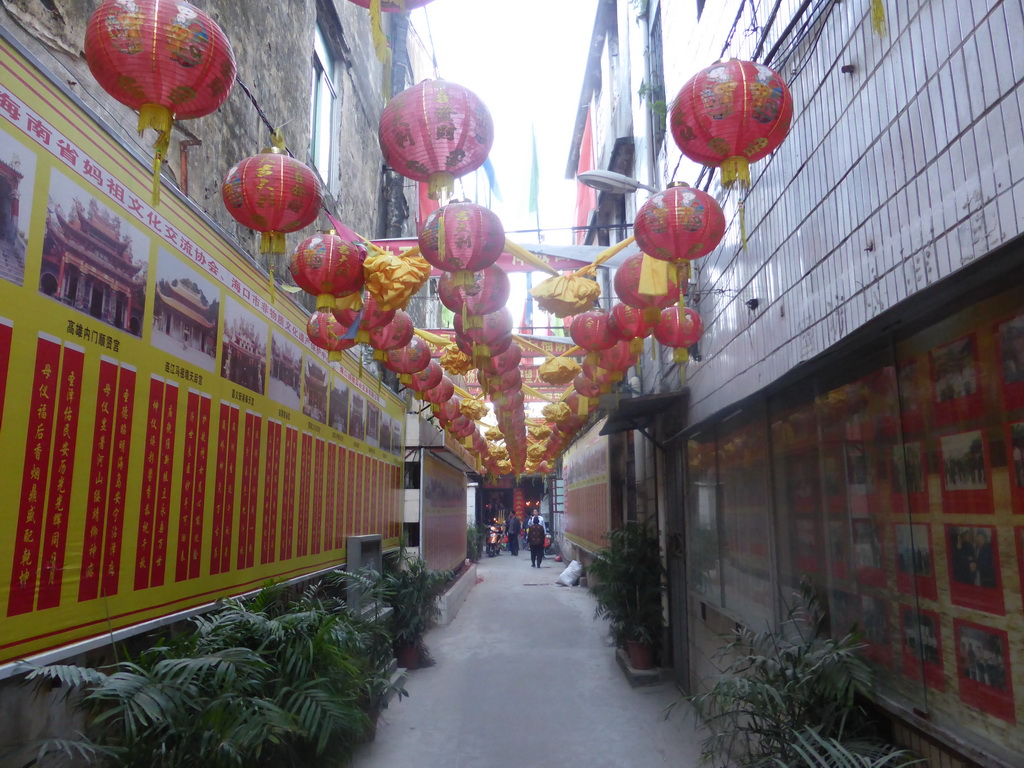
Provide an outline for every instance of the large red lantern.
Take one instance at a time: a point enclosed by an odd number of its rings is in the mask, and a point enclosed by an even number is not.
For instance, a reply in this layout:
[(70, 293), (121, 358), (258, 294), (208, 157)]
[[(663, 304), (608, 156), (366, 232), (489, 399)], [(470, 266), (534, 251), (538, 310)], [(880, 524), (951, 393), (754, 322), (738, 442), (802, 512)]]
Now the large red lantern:
[(331, 310), (335, 299), (361, 289), (364, 285), (363, 266), (367, 252), (366, 247), (357, 242), (347, 242), (333, 230), (328, 230), (312, 236), (301, 242), (292, 255), (289, 267), (293, 280), (302, 290), (317, 297), (317, 309), (322, 310)]
[(440, 405), (450, 400), (454, 395), (454, 384), (447, 376), (443, 376), (441, 382), (433, 388), (422, 392), (420, 396), (423, 401), (436, 405)]
[(588, 352), (587, 359), (596, 359), (598, 352), (608, 349), (615, 345), (618, 341), (609, 328), (608, 313), (598, 310), (592, 310), (575, 316), (569, 329), (570, 335), (576, 345)]
[(386, 353), (386, 358), (383, 364), (388, 369), (399, 374), (401, 383), (407, 386), (412, 374), (422, 371), (430, 365), (431, 359), (431, 353), (429, 345), (422, 338), (415, 337), (409, 345)]
[(619, 340), (629, 342), (631, 351), (635, 355), (643, 351), (643, 339), (650, 335), (655, 324), (647, 321), (645, 312), (622, 303), (618, 303), (610, 310), (608, 325), (610, 333)]
[(743, 187), (750, 186), (749, 163), (758, 161), (776, 149), (788, 135), (793, 114), (792, 98), (786, 85), (778, 74), (763, 64), (733, 59), (717, 62), (699, 72), (684, 85), (671, 106), (670, 128), (674, 139), (685, 156), (703, 165), (722, 167), (722, 186), (729, 188), (738, 182)]
[(119, 102), (139, 112), (138, 131), (153, 128), (161, 133), (155, 145), (153, 204), (159, 204), (159, 172), (169, 144), (173, 120), (198, 118), (212, 113), (225, 102), (235, 82), (236, 66), (230, 44), (219, 26), (206, 14), (183, 0), (104, 0), (92, 15), (87, 27), (84, 46), (86, 60), (93, 76), (104, 90)]
[[(510, 334), (495, 341), (488, 346), (489, 355), (492, 356), (500, 354), (508, 350), (513, 342), (513, 338)], [(456, 333), (454, 336), (454, 340), (459, 350), (464, 354), (471, 357), (474, 356), (474, 341), (466, 336)], [(486, 356), (482, 350), (478, 356), (478, 360)]]
[(432, 389), (441, 384), (444, 377), (444, 372), (438, 362), (432, 360), (424, 370), (411, 374), (409, 382), (405, 386), (409, 389), (417, 393)]
[(229, 170), (222, 185), (222, 197), (228, 212), (240, 223), (261, 233), (261, 253), (285, 253), (285, 234), (299, 230), (315, 221), (322, 206), (322, 186), (316, 174), (302, 163), (276, 147), (271, 147), (241, 161)]
[(406, 312), (397, 309), (392, 320), (384, 325), (376, 327), (369, 332), (369, 344), (376, 350), (374, 357), (378, 360), (384, 360), (383, 353), (406, 346), (413, 338), (415, 329), (412, 319)]
[(499, 393), (509, 393), (520, 390), (522, 386), (522, 376), (518, 368), (514, 368), (502, 374), (488, 377), (487, 382), (489, 391)]
[(430, 214), (419, 233), (418, 239), (421, 256), (438, 270), (453, 272), (456, 285), (467, 286), (473, 281), (472, 273), (489, 267), (495, 263), (502, 254), (505, 243), (505, 234), (500, 219), (486, 207), (471, 202), (453, 202)]
[(356, 340), (345, 338), (347, 329), (340, 325), (330, 312), (316, 311), (308, 318), (306, 330), (311, 343), (329, 352), (329, 360), (334, 361), (341, 359), (341, 352), (356, 345)]
[(379, 308), (376, 299), (371, 295), (367, 295), (360, 309), (333, 309), (335, 317), (343, 326), (350, 327), (358, 322), (358, 328), (356, 336), (357, 343), (370, 343), (371, 339), (370, 335), (373, 330), (382, 328), (392, 322), (398, 310), (383, 310)]
[(703, 322), (699, 314), (692, 308), (684, 308), (683, 319), (680, 323), (679, 307), (672, 307), (663, 311), (661, 320), (654, 330), (654, 335), (657, 341), (666, 346), (674, 349), (673, 358), (675, 362), (686, 362), (688, 358), (687, 348), (697, 343), (703, 333)]
[[(660, 320), (661, 310), (678, 303), (680, 295), (680, 280), (675, 270), (669, 269), (666, 277), (667, 291), (659, 295), (641, 293), (645, 254), (639, 253), (626, 258), (616, 271), (614, 282), (615, 293), (622, 303), (634, 308), (642, 310), (646, 321), (652, 325)], [(664, 265), (648, 260), (648, 268), (667, 270)], [(683, 289), (685, 293), (685, 280)]]
[(450, 422), (461, 416), (461, 398), (454, 396), (445, 401), (435, 405), (433, 409), (435, 415), (441, 423)]
[(711, 252), (721, 241), (725, 232), (725, 218), (721, 208), (712, 196), (698, 189), (680, 183), (654, 194), (639, 210), (635, 219), (634, 232), (637, 244), (643, 252), (654, 258), (671, 262), (678, 262), (699, 258)]
[(477, 96), (464, 87), (438, 79), (424, 81), (396, 95), (384, 109), (379, 123), (379, 141), (385, 162), (401, 175), (414, 180), (429, 183), (428, 194), (432, 199), (438, 199), (444, 191), (449, 197), (454, 191), (454, 179), (483, 165), (493, 143), (493, 123), (490, 113)]
[(506, 272), (499, 265), (495, 264), (472, 274), (471, 281), (460, 286), (451, 272), (444, 272), (438, 281), (438, 297), (443, 305), (456, 314), (464, 314), (478, 316), (485, 315), (498, 310), (507, 304), (510, 291), (510, 283)]
[[(462, 318), (456, 314), (454, 321), (454, 326), (457, 335), (466, 336), (473, 344), (473, 353), (475, 358), (497, 354), (497, 350), (505, 339), (511, 339), (512, 324), (513, 322), (511, 314), (507, 308), (503, 307), (497, 311), (484, 316), (480, 319), (480, 326), (475, 328), (464, 328)], [(505, 345), (501, 350), (509, 348)]]

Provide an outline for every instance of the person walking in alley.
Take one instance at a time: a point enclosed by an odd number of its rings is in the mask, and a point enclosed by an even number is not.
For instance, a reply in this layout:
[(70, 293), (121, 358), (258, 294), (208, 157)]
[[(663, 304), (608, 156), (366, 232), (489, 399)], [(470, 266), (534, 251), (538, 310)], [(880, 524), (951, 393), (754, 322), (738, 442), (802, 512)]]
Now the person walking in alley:
[(531, 553), (531, 566), (540, 568), (544, 555), (545, 529), (538, 516), (535, 516), (528, 530), (527, 540)]
[(519, 546), (519, 539), (521, 532), (521, 522), (518, 515), (512, 511), (506, 521), (506, 530), (508, 538), (508, 542), (510, 553), (514, 556), (518, 556)]

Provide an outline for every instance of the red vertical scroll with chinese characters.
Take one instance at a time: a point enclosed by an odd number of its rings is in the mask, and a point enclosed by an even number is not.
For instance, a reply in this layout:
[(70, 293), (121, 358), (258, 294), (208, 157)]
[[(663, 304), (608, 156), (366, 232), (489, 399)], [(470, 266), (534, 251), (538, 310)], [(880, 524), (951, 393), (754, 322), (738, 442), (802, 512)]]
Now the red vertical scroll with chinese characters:
[(346, 478), (347, 464), (349, 452), (343, 447), (339, 445), (336, 469), (335, 501), (335, 547), (340, 548), (345, 547), (346, 537), (348, 532), (349, 518), (348, 512), (350, 500), (346, 485)]
[(177, 549), (175, 573), (175, 581), (180, 582), (188, 579), (189, 566), (192, 555), (192, 538), (194, 503), (194, 494), (200, 401), (200, 393), (191, 388), (187, 394), (186, 419), (182, 463), (182, 474), (180, 494)]
[(326, 444), (325, 488), (324, 521), (324, 548), (326, 552), (337, 548), (337, 537), (335, 525), (336, 514), (335, 509), (335, 495), (338, 447), (334, 442)]
[(142, 493), (140, 507), (140, 518), (136, 549), (136, 560), (134, 586), (135, 591), (150, 587), (150, 573), (153, 556), (153, 543), (156, 535), (158, 496), (158, 476), (160, 467), (161, 423), (165, 385), (163, 379), (152, 375), (150, 382), (149, 401), (147, 407), (147, 424), (143, 471)]
[(196, 460), (192, 525), (192, 540), (188, 579), (194, 579), (200, 577), (202, 539), (205, 514), (205, 506), (210, 422), (212, 402), (210, 395), (201, 394), (196, 451)]
[(66, 343), (62, 355), (59, 391), (53, 395), (57, 409), (54, 449), (50, 471), (50, 482), (42, 552), (42, 572), (37, 603), (38, 610), (59, 606), (60, 601), (70, 507), (69, 498), (73, 481), (84, 357), (84, 348)]
[(7, 384), (13, 325), (12, 321), (7, 318), (0, 317), (0, 427), (2, 427), (3, 414)]
[(246, 421), (245, 447), (243, 457), (243, 467), (238, 552), (238, 569), (247, 568), (254, 566), (254, 557), (258, 492), (257, 478), (259, 462), (261, 455), (261, 442), (262, 418), (259, 413), (247, 412)]
[(176, 446), (176, 431), (178, 404), (178, 385), (168, 381), (165, 385), (161, 431), (156, 514), (156, 526), (150, 582), (151, 587), (163, 586), (165, 580), (171, 497), (171, 484)]
[(320, 554), (325, 541), (323, 497), (325, 449), (325, 443), (323, 439), (317, 438), (315, 442), (314, 463), (312, 470), (313, 485), (312, 498), (312, 531), (311, 554)]
[(264, 468), (263, 532), (261, 544), (261, 565), (274, 562), (276, 558), (278, 512), (279, 502), (279, 486), (282, 426), (280, 422), (268, 420), (267, 452)]
[(361, 476), (363, 465), (363, 457), (361, 453), (354, 451), (350, 454), (348, 473), (347, 492), (351, 499), (349, 512), (351, 520), (349, 535), (359, 535), (363, 533), (362, 524), (362, 517), (364, 506), (361, 491)]
[[(90, 476), (87, 495), (85, 527), (83, 539), (83, 555), (79, 583), (79, 602), (95, 599), (99, 596), (102, 551), (106, 521), (109, 469), (114, 440), (114, 413), (116, 409), (118, 368), (115, 361), (103, 356), (100, 361), (93, 433)], [(140, 520), (140, 526), (146, 526), (145, 532), (140, 528), (140, 542), (145, 534), (151, 544), (152, 524), (151, 506), (150, 514)]]
[(106, 518), (106, 535), (101, 572), (101, 596), (110, 596), (118, 593), (119, 585), (123, 524), (127, 500), (126, 496), (131, 450), (131, 439), (134, 413), (137, 372), (133, 366), (122, 364), (119, 369), (114, 434)]
[(382, 463), (376, 459), (371, 459), (372, 469), (370, 475), (371, 491), (371, 532), (376, 533), (383, 533), (383, 527), (382, 522), (383, 518), (382, 507), (383, 496), (382, 491), (382, 485), (383, 479), (381, 471)]
[(302, 433), (302, 452), (300, 468), (299, 487), (300, 494), (297, 518), (298, 517), (297, 556), (301, 557), (309, 554), (310, 502), (310, 483), (313, 448), (313, 436), (307, 433)]
[(215, 478), (214, 501), (214, 506), (212, 514), (212, 537), (210, 559), (210, 575), (220, 574), (224, 569), (221, 564), (221, 557), (224, 527), (225, 507), (224, 499), (225, 493), (226, 462), (227, 462), (231, 404), (221, 400), (218, 417), (217, 450), (217, 461)]
[(280, 560), (286, 560), (292, 557), (294, 544), (296, 473), (298, 442), (298, 429), (287, 426), (285, 436), (284, 497), (282, 509)]
[(58, 380), (61, 347), (58, 340), (46, 334), (40, 334), (38, 339), (23, 472), (8, 608), (8, 616), (32, 612), (38, 575), (43, 518), (42, 514), (49, 462), (53, 440), (53, 426), (55, 414), (54, 393)]

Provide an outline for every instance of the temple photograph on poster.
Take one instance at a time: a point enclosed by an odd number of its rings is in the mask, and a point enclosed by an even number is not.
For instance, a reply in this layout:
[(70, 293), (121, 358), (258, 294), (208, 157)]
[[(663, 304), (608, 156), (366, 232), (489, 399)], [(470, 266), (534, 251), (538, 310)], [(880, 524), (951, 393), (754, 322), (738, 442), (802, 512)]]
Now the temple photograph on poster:
[(331, 387), (329, 395), (329, 426), (341, 433), (346, 433), (348, 428), (349, 398), (349, 389), (347, 384), (338, 374), (332, 374), (331, 379)]
[(19, 286), (23, 285), (24, 280), (26, 247), (31, 214), (36, 170), (36, 156), (4, 130), (0, 130), (0, 278)]
[(269, 390), (267, 394), (274, 400), (285, 407), (298, 409), (301, 402), (302, 348), (275, 329), (271, 333), (271, 348)]
[(321, 423), (327, 423), (328, 393), (327, 394), (328, 378), (327, 369), (315, 361), (311, 356), (307, 356), (304, 371), (303, 394), (303, 414)]
[(266, 363), (268, 340), (268, 324), (261, 320), (235, 300), (228, 298), (225, 303), (222, 363), (222, 374), (226, 379), (260, 394), (265, 394)]
[(211, 281), (199, 276), (193, 268), (160, 247), (157, 262), (153, 320), (151, 336), (152, 345), (195, 366), (211, 372), (215, 370), (220, 302), (218, 289)]
[(366, 434), (365, 441), (370, 445), (375, 447), (379, 446), (379, 427), (380, 411), (374, 404), (368, 401), (366, 413)]
[(354, 438), (361, 441), (365, 439), (365, 401), (363, 396), (353, 391), (351, 397), (349, 416), (348, 434)]
[(137, 336), (141, 336), (145, 304), (150, 242), (149, 237), (101, 203), (87, 191), (55, 168), (51, 175), (39, 287), (41, 293), (111, 326)]
[(389, 453), (391, 452), (392, 424), (390, 417), (386, 413), (382, 413), (381, 418), (379, 443), (379, 447), (384, 451)]

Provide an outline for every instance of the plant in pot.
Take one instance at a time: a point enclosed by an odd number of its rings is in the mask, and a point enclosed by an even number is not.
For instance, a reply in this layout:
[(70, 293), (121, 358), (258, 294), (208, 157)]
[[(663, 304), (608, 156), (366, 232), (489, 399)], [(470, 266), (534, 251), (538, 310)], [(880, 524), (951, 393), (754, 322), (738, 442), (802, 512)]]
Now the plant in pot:
[(621, 528), (607, 533), (608, 546), (597, 553), (587, 568), (591, 592), (597, 601), (596, 616), (608, 618), (613, 637), (618, 647), (627, 649), (630, 655), (630, 665), (636, 669), (650, 669), (657, 656), (663, 628), (662, 594), (666, 584), (666, 571), (662, 561), (658, 536), (645, 524), (629, 523)]
[(402, 558), (396, 567), (386, 570), (382, 576), (383, 595), (386, 602), (393, 610), (391, 625), (395, 653), (400, 665), (413, 670), (430, 659), (422, 638), (438, 613), (437, 600), (446, 581), (446, 573), (429, 570), (425, 562), (418, 558)]

